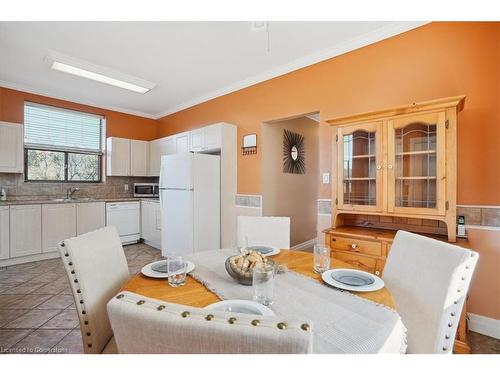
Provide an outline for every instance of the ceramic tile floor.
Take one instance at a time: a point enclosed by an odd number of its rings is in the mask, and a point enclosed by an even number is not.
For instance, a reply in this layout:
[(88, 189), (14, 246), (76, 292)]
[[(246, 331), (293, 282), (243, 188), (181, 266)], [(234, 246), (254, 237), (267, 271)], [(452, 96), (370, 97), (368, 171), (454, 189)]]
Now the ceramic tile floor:
[[(68, 280), (61, 261), (57, 259), (52, 259), (4, 268), (0, 269), (0, 353), (82, 353), (83, 349), (78, 320)], [(125, 246), (125, 252), (131, 274), (135, 274), (146, 264), (161, 258), (159, 250), (143, 244)], [(473, 353), (500, 353), (500, 341), (471, 331), (470, 336)]]
[[(83, 349), (78, 319), (68, 280), (62, 262), (58, 259), (44, 260), (0, 269), (0, 353), (82, 353)], [(124, 246), (125, 253), (131, 274), (139, 272), (143, 265), (161, 258), (160, 251), (145, 244)]]

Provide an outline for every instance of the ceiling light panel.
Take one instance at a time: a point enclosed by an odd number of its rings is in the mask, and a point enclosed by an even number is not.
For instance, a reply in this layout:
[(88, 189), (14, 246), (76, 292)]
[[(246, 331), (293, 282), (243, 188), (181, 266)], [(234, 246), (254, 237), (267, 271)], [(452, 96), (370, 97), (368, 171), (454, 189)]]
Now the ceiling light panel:
[(135, 92), (143, 94), (154, 88), (157, 84), (135, 77), (131, 76), (121, 72), (97, 65), (81, 60), (53, 51), (49, 51), (46, 61), (52, 69), (62, 72), (85, 78), (110, 85)]

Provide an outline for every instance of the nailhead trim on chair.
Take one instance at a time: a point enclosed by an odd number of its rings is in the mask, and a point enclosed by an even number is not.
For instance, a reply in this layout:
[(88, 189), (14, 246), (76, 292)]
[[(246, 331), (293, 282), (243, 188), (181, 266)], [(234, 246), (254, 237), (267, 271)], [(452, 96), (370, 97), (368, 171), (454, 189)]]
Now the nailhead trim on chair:
[[(455, 325), (458, 324), (457, 321), (452, 321), (450, 320), (447, 325), (449, 329), (450, 328), (451, 328), (450, 332), (446, 332), (444, 336), (445, 340), (449, 340), (451, 337), (451, 332), (455, 329)], [(469, 276), (469, 272), (466, 271), (464, 275), (462, 275), (461, 280), (462, 281), (466, 281)], [(457, 297), (460, 297), (460, 293), (462, 293), (462, 287), (458, 287), (457, 290)], [(451, 317), (455, 317), (458, 311), (455, 311), (457, 310), (449, 312)], [(443, 345), (442, 350), (443, 351), (447, 352), (448, 348), (448, 347)], [(465, 265), (465, 270), (469, 270), (471, 268), (469, 264)], [(453, 304), (458, 305), (459, 300), (457, 299), (458, 300), (454, 300)], [(471, 253), (470, 256), (472, 258), (474, 257), (474, 253)]]
[[(300, 329), (306, 332), (310, 330), (310, 326), (307, 322), (300, 325)], [(283, 330), (287, 329), (287, 324), (284, 322), (279, 322), (276, 326), (278, 329)], [(257, 327), (261, 324), (261, 320), (255, 319), (250, 322), (250, 324)], [(209, 314), (205, 316), (205, 320), (210, 321), (214, 320), (215, 316), (213, 314)], [(186, 318), (191, 315), (189, 311), (184, 311), (181, 313), (181, 317)], [(230, 324), (234, 324), (238, 319), (234, 317), (230, 317), (227, 321)], [(156, 308), (157, 311), (162, 311), (166, 309), (166, 305), (158, 305)], [(144, 300), (138, 300), (135, 305), (145, 305), (146, 301)], [(123, 299), (124, 294), (120, 294), (116, 296), (116, 299)], [(86, 334), (90, 337), (90, 332)], [(450, 337), (446, 337), (447, 339)]]
[[(73, 266), (73, 262), (70, 257), (69, 259), (69, 253), (67, 251), (64, 255), (68, 258), (68, 264), (67, 262), (68, 267), (72, 267), (70, 269), (70, 274), (74, 275), (77, 273), (76, 272)], [(87, 346), (89, 348), (93, 348), (92, 344), (91, 339), (91, 332), (89, 331), (90, 332), (86, 332), (86, 336)], [(80, 299), (79, 301), (81, 308), (81, 313), (82, 317), (87, 315), (86, 312), (83, 299)], [(78, 294), (82, 294), (81, 288), (79, 284), (79, 282), (77, 278), (74, 279), (74, 281), (77, 295)], [(88, 320), (84, 320), (84, 325), (88, 326), (89, 325), (89, 321)], [(61, 242), (61, 247), (65, 247), (65, 246), (64, 242)]]

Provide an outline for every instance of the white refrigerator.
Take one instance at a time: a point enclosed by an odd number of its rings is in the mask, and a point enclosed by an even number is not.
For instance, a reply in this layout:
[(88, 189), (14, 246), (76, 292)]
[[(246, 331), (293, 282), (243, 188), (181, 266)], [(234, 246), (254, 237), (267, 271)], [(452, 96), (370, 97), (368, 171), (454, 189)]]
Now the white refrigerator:
[(161, 159), (160, 182), (159, 188), (162, 220), (162, 256), (183, 256), (195, 252), (218, 249), (220, 248), (220, 156), (216, 155), (201, 154), (188, 152), (174, 155), (164, 155)]

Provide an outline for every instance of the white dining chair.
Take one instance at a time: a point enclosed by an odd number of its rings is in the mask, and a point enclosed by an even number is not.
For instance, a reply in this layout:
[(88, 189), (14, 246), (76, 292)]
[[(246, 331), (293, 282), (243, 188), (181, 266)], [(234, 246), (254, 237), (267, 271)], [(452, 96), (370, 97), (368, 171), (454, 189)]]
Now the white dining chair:
[(106, 309), (106, 304), (121, 288), (130, 277), (128, 266), (121, 242), (117, 231), (114, 227), (110, 226), (62, 241), (58, 246), (70, 283), (79, 319), (84, 351), (86, 353), (116, 353), (116, 347)]
[(263, 245), (273, 246), (281, 249), (290, 249), (290, 217), (273, 217), (251, 216), (237, 216), (237, 244), (240, 248), (244, 246)]
[(285, 354), (305, 354), (312, 352), (312, 327), (309, 321), (273, 316), (261, 316), (213, 311), (160, 301), (129, 292), (121, 292), (107, 304), (108, 312), (119, 353), (124, 354)]
[(476, 252), (427, 237), (403, 231), (398, 231), (391, 247), (383, 273), (383, 278), (386, 286), (395, 299), (396, 308), (408, 330), (407, 335), (408, 353), (451, 353), (461, 313), (474, 270), (479, 256)]

